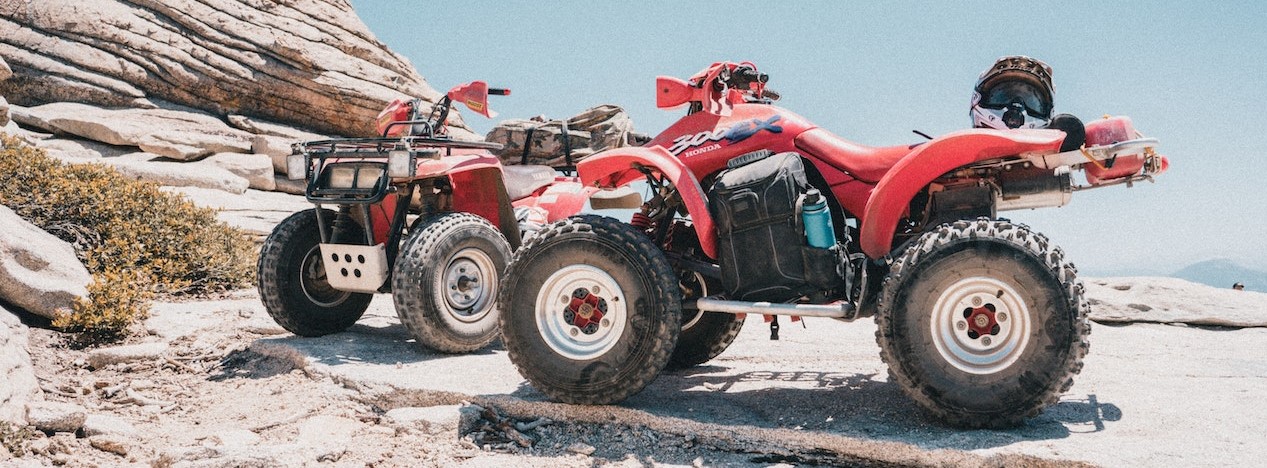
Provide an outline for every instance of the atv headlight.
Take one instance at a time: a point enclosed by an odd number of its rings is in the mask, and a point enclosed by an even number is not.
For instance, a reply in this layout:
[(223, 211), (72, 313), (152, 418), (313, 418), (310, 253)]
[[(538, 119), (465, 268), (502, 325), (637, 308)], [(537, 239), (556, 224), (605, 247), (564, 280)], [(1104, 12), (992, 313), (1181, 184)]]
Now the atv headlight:
[(307, 177), (306, 157), (302, 154), (293, 154), (286, 157), (286, 172), (288, 180), (300, 180)]
[(388, 165), (388, 173), (390, 177), (397, 178), (403, 178), (415, 175), (416, 169), (416, 159), (413, 152), (406, 150), (394, 150), (389, 152)]
[(385, 165), (378, 163), (333, 163), (326, 166), (318, 183), (319, 188), (336, 189), (369, 189), (374, 187), (385, 172)]

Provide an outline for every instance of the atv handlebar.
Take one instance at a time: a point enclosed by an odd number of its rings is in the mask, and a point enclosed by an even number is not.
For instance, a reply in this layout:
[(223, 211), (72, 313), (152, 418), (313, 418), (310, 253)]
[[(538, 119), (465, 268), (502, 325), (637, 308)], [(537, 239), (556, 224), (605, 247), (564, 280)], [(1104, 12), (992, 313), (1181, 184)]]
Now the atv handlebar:
[(488, 88), (488, 94), (491, 95), (507, 96), (511, 94), (511, 90), (504, 88)]

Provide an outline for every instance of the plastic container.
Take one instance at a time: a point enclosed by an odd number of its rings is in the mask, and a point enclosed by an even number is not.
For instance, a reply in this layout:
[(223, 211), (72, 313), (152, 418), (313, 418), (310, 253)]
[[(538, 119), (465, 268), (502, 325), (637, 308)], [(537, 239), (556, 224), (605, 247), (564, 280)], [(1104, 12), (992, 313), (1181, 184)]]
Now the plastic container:
[[(1124, 116), (1117, 116), (1091, 121), (1085, 125), (1086, 133), (1086, 147), (1109, 145), (1139, 138), (1139, 134), (1135, 131), (1131, 118)], [(1136, 174), (1140, 172), (1144, 164), (1144, 158), (1142, 154), (1120, 155), (1116, 158), (1101, 162), (1103, 168), (1094, 164), (1088, 164), (1084, 166), (1088, 183), (1096, 185)]]
[(824, 198), (818, 190), (810, 189), (806, 194), (802, 209), (802, 218), (808, 244), (812, 247), (824, 249), (830, 248), (836, 244), (831, 216)]

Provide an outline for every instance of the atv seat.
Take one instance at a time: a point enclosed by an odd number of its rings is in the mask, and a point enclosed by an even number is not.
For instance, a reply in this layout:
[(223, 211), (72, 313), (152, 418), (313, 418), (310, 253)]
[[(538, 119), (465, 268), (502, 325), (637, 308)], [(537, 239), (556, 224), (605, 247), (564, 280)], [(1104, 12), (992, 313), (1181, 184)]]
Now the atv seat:
[(549, 166), (537, 165), (507, 165), (502, 167), (504, 183), (510, 200), (518, 200), (530, 195), (539, 189), (553, 182), (556, 175), (555, 170)]
[(914, 146), (871, 147), (850, 142), (839, 137), (824, 129), (816, 128), (803, 133), (794, 140), (797, 148), (826, 162), (852, 175), (857, 179), (869, 183), (876, 183), (899, 161), (914, 150)]

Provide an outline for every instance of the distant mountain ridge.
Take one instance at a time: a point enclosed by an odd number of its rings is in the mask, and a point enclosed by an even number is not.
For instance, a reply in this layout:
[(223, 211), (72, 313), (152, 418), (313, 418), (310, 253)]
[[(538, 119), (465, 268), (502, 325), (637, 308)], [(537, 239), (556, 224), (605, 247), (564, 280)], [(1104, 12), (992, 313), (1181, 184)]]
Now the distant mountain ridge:
[(1244, 284), (1246, 290), (1262, 292), (1267, 292), (1267, 272), (1257, 270), (1245, 267), (1229, 259), (1212, 259), (1190, 265), (1170, 275), (1170, 276), (1221, 288), (1230, 288), (1236, 281)]

